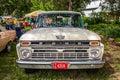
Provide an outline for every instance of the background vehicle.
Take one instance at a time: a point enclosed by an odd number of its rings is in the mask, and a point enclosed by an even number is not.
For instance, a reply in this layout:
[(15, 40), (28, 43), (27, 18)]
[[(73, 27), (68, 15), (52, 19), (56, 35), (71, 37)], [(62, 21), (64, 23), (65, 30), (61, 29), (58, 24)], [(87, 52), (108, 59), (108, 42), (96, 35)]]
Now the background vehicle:
[(8, 52), (10, 52), (11, 48), (11, 44), (10, 46), (11, 41), (14, 41), (16, 37), (16, 33), (15, 30), (6, 30), (4, 26), (3, 28), (0, 24), (0, 51), (5, 50)]
[(37, 29), (36, 29), (29, 31), (23, 35), (22, 35), (20, 39), (20, 43), (18, 43), (16, 48), (17, 48), (18, 59), (17, 60), (18, 65), (22, 68), (29, 69), (90, 69), (99, 68), (103, 67), (103, 66), (105, 62), (102, 58), (104, 49), (104, 45), (101, 42), (101, 40), (99, 36), (95, 33), (91, 31), (84, 29), (83, 23), (82, 21), (81, 14), (77, 12), (67, 11), (49, 11), (47, 12), (43, 12), (40, 14), (39, 14), (37, 22)]
[(3, 23), (2, 21), (3, 24), (9, 22), (13, 22), (13, 17), (11, 16), (4, 16), (2, 17)]

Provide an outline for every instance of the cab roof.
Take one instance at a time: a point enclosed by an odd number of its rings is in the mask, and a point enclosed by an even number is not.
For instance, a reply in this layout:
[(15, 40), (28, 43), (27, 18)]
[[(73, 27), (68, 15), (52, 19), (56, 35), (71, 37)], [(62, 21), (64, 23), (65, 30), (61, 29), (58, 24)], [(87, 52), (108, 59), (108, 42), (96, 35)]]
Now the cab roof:
[(43, 14), (58, 14), (56, 13), (65, 14), (77, 14), (81, 15), (81, 13), (80, 12), (70, 11), (43, 11), (38, 15)]

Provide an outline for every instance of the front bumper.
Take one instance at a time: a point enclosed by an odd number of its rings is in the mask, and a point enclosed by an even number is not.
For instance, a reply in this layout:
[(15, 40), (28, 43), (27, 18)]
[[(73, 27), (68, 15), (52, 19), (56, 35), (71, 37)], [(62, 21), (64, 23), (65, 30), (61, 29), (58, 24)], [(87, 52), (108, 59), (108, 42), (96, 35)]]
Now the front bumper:
[[(102, 68), (105, 62), (104, 60), (98, 60), (94, 61), (63, 61), (69, 63), (68, 64), (68, 69), (91, 69), (98, 68)], [(18, 66), (22, 68), (36, 69), (54, 69), (53, 67), (53, 63), (56, 61), (38, 61), (40, 62), (32, 61), (27, 61), (17, 60)], [(62, 62), (62, 61), (58, 61), (61, 62)]]

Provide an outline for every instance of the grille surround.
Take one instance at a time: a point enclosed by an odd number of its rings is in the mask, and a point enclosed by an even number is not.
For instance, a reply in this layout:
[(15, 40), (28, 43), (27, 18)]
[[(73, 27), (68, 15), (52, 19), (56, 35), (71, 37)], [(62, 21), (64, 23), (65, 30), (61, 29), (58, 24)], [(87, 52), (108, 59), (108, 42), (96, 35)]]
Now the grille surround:
[(89, 47), (85, 47), (71, 46), (65, 47), (67, 46), (62, 47), (64, 46), (55, 47), (51, 46), (52, 47), (45, 46), (47, 47), (32, 47), (32, 54), (30, 59), (33, 60), (88, 60), (89, 59), (89, 55), (88, 50), (89, 52)]

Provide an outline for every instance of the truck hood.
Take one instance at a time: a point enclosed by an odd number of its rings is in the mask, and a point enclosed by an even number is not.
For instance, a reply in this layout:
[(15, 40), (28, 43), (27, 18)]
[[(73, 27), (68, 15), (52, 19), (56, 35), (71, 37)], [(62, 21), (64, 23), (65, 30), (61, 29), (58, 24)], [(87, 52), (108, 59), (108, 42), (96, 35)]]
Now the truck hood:
[(44, 41), (53, 40), (100, 40), (100, 37), (95, 33), (91, 31), (85, 29), (77, 28), (38, 28), (40, 29), (36, 29), (29, 31), (21, 36), (20, 40), (23, 41), (28, 41), (26, 40), (31, 41), (37, 41), (35, 40), (40, 41), (46, 40)]

